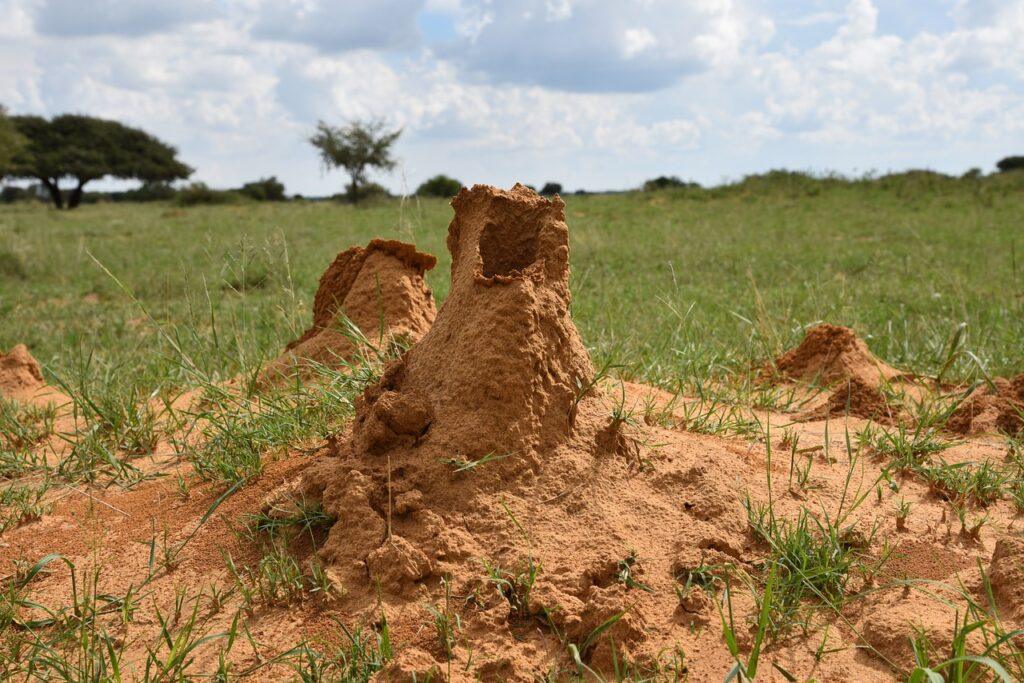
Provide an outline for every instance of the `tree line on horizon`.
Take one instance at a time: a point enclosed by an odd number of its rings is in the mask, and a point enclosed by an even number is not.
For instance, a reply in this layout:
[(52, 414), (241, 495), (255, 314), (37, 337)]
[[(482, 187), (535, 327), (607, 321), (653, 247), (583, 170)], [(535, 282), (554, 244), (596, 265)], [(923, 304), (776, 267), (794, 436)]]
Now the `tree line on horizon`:
[[(35, 192), (14, 185), (2, 188), (0, 201), (8, 202), (36, 198), (42, 192), (57, 209), (74, 209), (84, 202), (174, 200), (183, 205), (214, 204), (245, 200), (280, 201), (287, 199), (284, 185), (276, 177), (262, 178), (231, 190), (215, 190), (198, 181), (176, 189), (174, 182), (187, 180), (195, 170), (178, 159), (176, 148), (141, 130), (110, 120), (78, 114), (62, 114), (49, 119), (33, 115), (10, 116), (0, 104), (0, 179), (30, 180), (37, 184)], [(354, 204), (378, 196), (389, 196), (387, 189), (369, 179), (369, 171), (389, 172), (398, 164), (392, 150), (403, 130), (389, 128), (384, 120), (372, 119), (364, 121), (355, 120), (336, 126), (320, 120), (307, 141), (316, 149), (324, 170), (342, 169), (349, 178), (343, 192), (331, 197)], [(452, 197), (461, 189), (462, 183), (441, 173), (421, 183), (415, 192), (416, 196)], [(703, 189), (699, 184), (666, 174), (646, 181), (640, 188), (644, 191)], [(141, 181), (140, 188), (118, 192), (86, 193), (85, 184), (104, 178)], [(797, 176), (816, 178), (808, 173), (797, 171), (774, 171), (744, 178), (739, 185), (753, 178), (774, 177), (777, 182), (790, 182)], [(1024, 170), (1024, 156), (1008, 156), (995, 164), (1000, 173)], [(562, 194), (562, 184), (549, 181), (539, 189), (543, 195)], [(981, 169), (970, 169), (963, 177), (981, 177)], [(75, 183), (69, 190), (60, 186), (62, 179)], [(849, 179), (826, 174), (819, 179)], [(931, 171), (907, 172), (941, 175)]]

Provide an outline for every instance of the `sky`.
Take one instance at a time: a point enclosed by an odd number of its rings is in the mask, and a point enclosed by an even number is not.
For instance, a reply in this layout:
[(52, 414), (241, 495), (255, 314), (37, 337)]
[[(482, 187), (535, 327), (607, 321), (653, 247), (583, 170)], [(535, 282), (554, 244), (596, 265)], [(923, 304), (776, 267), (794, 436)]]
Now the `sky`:
[(143, 128), (180, 149), (180, 158), (196, 169), (192, 178), (222, 188), (274, 174), (293, 192), (319, 196), (342, 190), (345, 174), (325, 171), (307, 140), (316, 123), (380, 117), (404, 131), (394, 149), (400, 163), (392, 173), (372, 176), (393, 191), (411, 191), (426, 178), (441, 172), (467, 183), (561, 182), (567, 191), (630, 188), (663, 173), (711, 185), (775, 168), (858, 174), (924, 167), (959, 174), (1024, 150), (1024, 0), (351, 0), (0, 0), (0, 101), (13, 113), (54, 114), (73, 112), (115, 119)]

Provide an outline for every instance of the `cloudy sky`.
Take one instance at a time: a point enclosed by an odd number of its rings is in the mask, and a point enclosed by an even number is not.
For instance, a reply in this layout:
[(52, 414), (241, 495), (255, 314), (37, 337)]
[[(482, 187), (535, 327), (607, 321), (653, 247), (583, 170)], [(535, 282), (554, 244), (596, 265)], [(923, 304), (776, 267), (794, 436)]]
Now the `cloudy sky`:
[(997, 158), (1024, 150), (1024, 0), (280, 0), (0, 0), (0, 101), (15, 113), (83, 112), (139, 125), (177, 146), (199, 180), (225, 187), (273, 173), (293, 192), (321, 194), (337, 191), (345, 180), (340, 173), (324, 174), (306, 138), (317, 121), (379, 116), (404, 129), (396, 151), (402, 162), (393, 174), (376, 178), (394, 190), (412, 189), (426, 177), (443, 171), (467, 183), (562, 182), (567, 190), (630, 187), (661, 173), (712, 183), (778, 167), (858, 173), (924, 167), (959, 173), (974, 165), (989, 170)]

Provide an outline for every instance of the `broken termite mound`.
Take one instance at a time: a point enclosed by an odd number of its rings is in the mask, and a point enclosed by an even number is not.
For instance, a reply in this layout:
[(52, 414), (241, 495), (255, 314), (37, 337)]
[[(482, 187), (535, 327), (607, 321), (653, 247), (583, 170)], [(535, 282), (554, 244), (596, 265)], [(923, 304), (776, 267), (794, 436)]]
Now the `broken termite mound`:
[[(528, 680), (550, 651), (564, 654), (562, 636), (580, 641), (610, 619), (608, 638), (582, 654), (588, 665), (608, 670), (612, 647), (636, 657), (656, 657), (668, 632), (678, 626), (677, 605), (617, 579), (626, 561), (631, 575), (671, 596), (674, 577), (711, 557), (739, 556), (746, 527), (735, 489), (745, 478), (721, 446), (695, 442), (686, 434), (642, 426), (615, 410), (614, 401), (596, 387), (594, 368), (570, 314), (568, 230), (561, 199), (544, 199), (520, 184), (507, 191), (478, 185), (457, 195), (447, 245), (452, 257), (450, 292), (429, 331), (383, 371), (382, 378), (359, 397), (349, 435), (336, 441), (331, 453), (310, 469), (291, 493), (318, 502), (336, 520), (318, 554), (347, 592), (346, 612), (378, 620), (382, 603), (394, 634), (424, 599), (432, 600), (442, 578), (455, 594), (479, 596), (460, 608), (461, 633), (472, 661), (462, 662), (482, 679)], [(444, 657), (414, 617), (409, 617), (407, 639), (440, 661)], [(536, 582), (526, 597), (493, 577), (527, 573), (536, 568)]]
[(361, 337), (379, 348), (395, 344), (408, 345), (421, 337), (430, 328), (436, 314), (432, 293), (425, 283), (424, 273), (435, 266), (437, 260), (431, 255), (418, 252), (413, 245), (397, 241), (374, 239), (365, 248), (356, 246), (339, 253), (321, 277), (314, 300), (312, 325), (298, 338), (288, 344), (284, 353), (265, 367), (262, 377), (265, 383), (288, 377), (314, 363), (335, 367), (353, 357), (361, 345)]
[(40, 365), (32, 355), (24, 344), (17, 344), (7, 354), (0, 353), (0, 397), (9, 398), (17, 398), (30, 395), (46, 386)]
[(1024, 373), (1010, 379), (999, 377), (977, 388), (968, 395), (951, 415), (946, 426), (952, 431), (963, 434), (995, 433), (1000, 432), (1013, 436), (1024, 430)]

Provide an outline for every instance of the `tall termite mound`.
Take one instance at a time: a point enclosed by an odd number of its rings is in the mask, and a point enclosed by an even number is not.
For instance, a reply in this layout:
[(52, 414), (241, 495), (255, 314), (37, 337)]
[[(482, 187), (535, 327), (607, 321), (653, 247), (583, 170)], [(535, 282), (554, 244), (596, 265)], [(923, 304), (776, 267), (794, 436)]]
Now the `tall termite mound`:
[[(336, 519), (318, 552), (332, 576), (346, 589), (345, 611), (377, 620), (383, 608), (396, 638), (412, 644), (425, 670), (448, 657), (423, 630), (421, 606), (442, 579), (453, 595), (475, 595), (474, 600), (458, 601), (460, 629), (459, 666), (478, 680), (532, 680), (534, 671), (550, 667), (549, 652), (564, 651), (554, 633), (579, 643), (600, 629), (609, 640), (582, 653), (589, 666), (608, 671), (619, 647), (634, 656), (656, 657), (665, 642), (653, 626), (674, 629), (676, 605), (658, 598), (672, 594), (672, 578), (705, 562), (739, 556), (745, 526), (734, 491), (746, 476), (724, 450), (681, 433), (638, 424), (627, 415), (630, 409), (593, 386), (595, 371), (570, 314), (568, 230), (561, 199), (545, 199), (520, 184), (507, 191), (479, 184), (455, 197), (447, 245), (452, 257), (450, 292), (428, 333), (383, 370), (382, 377), (356, 400), (356, 414), (347, 438), (338, 438), (288, 494), (321, 503), (325, 513)], [(625, 573), (646, 586), (618, 579)], [(407, 680), (392, 670), (387, 680)], [(551, 633), (533, 627), (550, 622)]]
[[(479, 185), (456, 196), (447, 244), (452, 256), (450, 292), (429, 331), (401, 356), (387, 365), (380, 380), (358, 397), (350, 437), (339, 444), (335, 458), (327, 458), (305, 476), (303, 496), (322, 499), (325, 511), (339, 518), (320, 554), (343, 572), (355, 562), (392, 592), (430, 573), (434, 561), (457, 559), (469, 542), (451, 520), (465, 521), (491, 492), (508, 492), (534, 477), (543, 459), (573, 437), (573, 411), (581, 387), (588, 387), (594, 370), (569, 313), (568, 233), (561, 199), (546, 200), (520, 184), (507, 191)], [(466, 463), (490, 457), (492, 464), (470, 479), (454, 478), (452, 463)], [(474, 522), (476, 534), (486, 534), (494, 520)], [(385, 539), (385, 522), (395, 525)], [(359, 569), (346, 580), (359, 581)]]
[(568, 233), (561, 199), (548, 200), (519, 184), (507, 191), (479, 185), (463, 190), (452, 202), (455, 212), (446, 243), (452, 256), (450, 293), (429, 332), (397, 363), (388, 368), (380, 384), (367, 392), (358, 406), (354, 430), (355, 447), (362, 452), (377, 453), (423, 440), (461, 457), (479, 457), (488, 453), (520, 452), (549, 447), (568, 436), (576, 391), (594, 375), (592, 365), (569, 313)]
[[(365, 247), (352, 247), (340, 253), (320, 278), (313, 306), (313, 323), (300, 337), (287, 345), (286, 352), (266, 367), (263, 378), (272, 380), (287, 375), (298, 366), (312, 362), (330, 365), (349, 359), (357, 350), (360, 335), (374, 345), (386, 346), (393, 342), (408, 344), (420, 338), (430, 327), (436, 314), (432, 293), (424, 281), (424, 272), (434, 267), (436, 260), (433, 256), (418, 252), (413, 245), (397, 241), (374, 239)], [(345, 327), (343, 316), (355, 329)]]
[(32, 356), (24, 344), (17, 344), (6, 354), (0, 353), (0, 396), (7, 397), (17, 397), (32, 393), (45, 386), (43, 375), (39, 364)]

